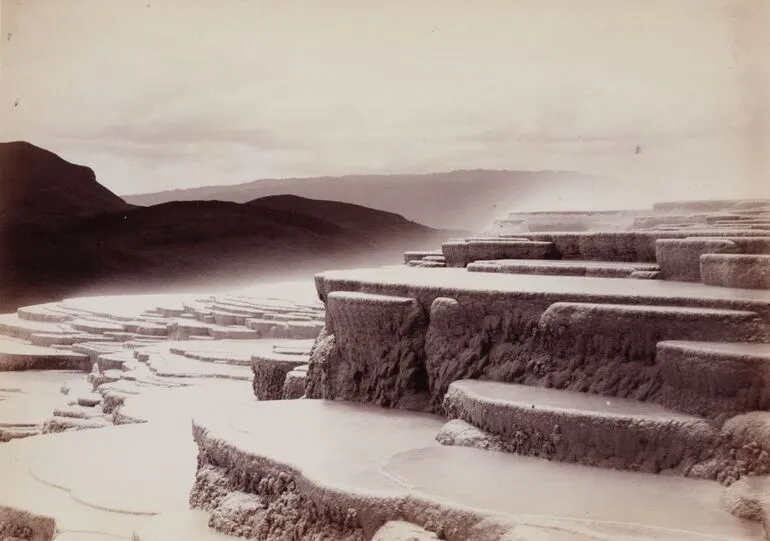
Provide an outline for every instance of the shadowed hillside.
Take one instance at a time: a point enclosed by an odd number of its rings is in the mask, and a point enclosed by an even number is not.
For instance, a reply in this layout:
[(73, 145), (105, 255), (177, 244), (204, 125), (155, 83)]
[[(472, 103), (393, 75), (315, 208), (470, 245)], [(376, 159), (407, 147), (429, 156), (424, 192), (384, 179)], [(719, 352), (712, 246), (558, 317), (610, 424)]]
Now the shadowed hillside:
[(15, 218), (33, 219), (54, 216), (69, 216), (126, 210), (133, 207), (97, 182), (94, 172), (88, 167), (70, 163), (53, 153), (25, 142), (0, 143), (0, 219)]
[[(146, 207), (131, 207), (96, 183), (89, 168), (73, 166), (41, 148), (35, 152), (15, 153), (11, 159), (3, 158), (4, 186), (28, 185), (35, 187), (36, 205), (20, 212), (8, 204), (0, 228), (0, 310), (94, 290), (120, 292), (199, 285), (211, 285), (257, 280), (269, 275), (307, 274), (328, 268), (357, 265), (374, 260), (384, 263), (400, 263), (403, 249), (432, 246), (452, 232), (431, 229), (393, 214), (348, 204), (286, 196), (272, 197), (243, 204), (220, 201), (177, 201)], [(60, 174), (51, 164), (64, 163)], [(18, 195), (11, 202), (28, 200)], [(37, 175), (28, 172), (44, 171)]]

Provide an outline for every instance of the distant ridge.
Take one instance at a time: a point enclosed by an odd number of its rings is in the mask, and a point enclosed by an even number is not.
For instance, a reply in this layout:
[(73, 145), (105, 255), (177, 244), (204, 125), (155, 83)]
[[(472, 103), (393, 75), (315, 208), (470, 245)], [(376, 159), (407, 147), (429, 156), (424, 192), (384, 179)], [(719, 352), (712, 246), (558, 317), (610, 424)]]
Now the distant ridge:
[(532, 191), (545, 189), (548, 184), (569, 181), (585, 182), (606, 181), (599, 177), (566, 171), (515, 171), (478, 169), (426, 174), (366, 175), (329, 176), (308, 178), (266, 179), (228, 186), (210, 186), (137, 195), (125, 195), (126, 202), (138, 205), (151, 205), (174, 200), (217, 200), (244, 203), (264, 197), (283, 194), (292, 194), (308, 198), (344, 202), (399, 214), (410, 220), (433, 227), (460, 229), (475, 229), (487, 223), (492, 216)]
[(64, 216), (86, 215), (127, 210), (133, 207), (96, 181), (95, 174), (91, 168), (70, 163), (53, 153), (27, 142), (16, 141), (0, 143), (0, 219), (16, 218), (32, 221), (45, 218)]

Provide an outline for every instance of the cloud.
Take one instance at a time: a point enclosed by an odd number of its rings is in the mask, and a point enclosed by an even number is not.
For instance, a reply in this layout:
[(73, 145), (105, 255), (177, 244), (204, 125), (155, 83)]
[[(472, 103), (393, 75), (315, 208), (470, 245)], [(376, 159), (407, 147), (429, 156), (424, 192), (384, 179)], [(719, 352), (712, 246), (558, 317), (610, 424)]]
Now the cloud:
[[(433, 4), (330, 0), (329, 4), (231, 1), (216, 7), (177, 0), (157, 0), (150, 11), (127, 2), (106, 11), (97, 0), (61, 0), (61, 4), (27, 3), (35, 8), (23, 13), (8, 54), (4, 50), (3, 137), (49, 141), (53, 150), (93, 166), (104, 183), (122, 193), (205, 184), (227, 184), (265, 177), (380, 172), (424, 172), (462, 168), (576, 169), (628, 177), (733, 176), (743, 167), (739, 155), (748, 130), (758, 131), (754, 103), (762, 93), (747, 93), (730, 26), (722, 10), (731, 0), (682, 0), (675, 5), (659, 0), (621, 6), (609, 0), (587, 0), (578, 8), (569, 0), (467, 3), (451, 0)], [(10, 108), (9, 99), (21, 95), (22, 107)]]

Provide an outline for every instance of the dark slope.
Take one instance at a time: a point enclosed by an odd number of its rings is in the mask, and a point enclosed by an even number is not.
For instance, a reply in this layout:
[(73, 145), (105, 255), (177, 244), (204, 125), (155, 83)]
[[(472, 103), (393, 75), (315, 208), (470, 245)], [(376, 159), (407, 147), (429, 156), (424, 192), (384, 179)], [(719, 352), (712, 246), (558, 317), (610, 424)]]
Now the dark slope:
[(430, 229), (397, 216), (377, 217), (378, 211), (359, 210), (366, 218), (360, 227), (350, 215), (344, 218), (344, 225), (323, 216), (335, 214), (325, 206), (336, 208), (334, 203), (304, 200), (313, 208), (312, 216), (292, 208), (267, 208), (230, 202), (204, 201), (178, 202), (72, 219), (55, 223), (10, 221), (3, 224), (0, 248), (0, 310), (7, 311), (28, 304), (93, 292), (136, 292), (196, 285), (208, 288), (212, 285), (301, 275), (305, 277), (328, 268), (393, 263), (400, 263), (400, 253), (406, 249), (435, 247), (449, 233)]
[(212, 186), (147, 194), (125, 196), (126, 201), (139, 205), (151, 205), (174, 200), (219, 200), (243, 203), (273, 195), (289, 194), (316, 199), (345, 202), (399, 214), (410, 220), (435, 227), (473, 229), (487, 224), (496, 213), (511, 206), (534, 191), (554, 189), (562, 182), (606, 182), (606, 179), (573, 172), (545, 171), (464, 170), (431, 174), (371, 175), (282, 179), (264, 179), (243, 184), (226, 186)]
[(431, 229), (394, 214), (350, 204), (288, 196), (271, 197), (243, 204), (224, 201), (176, 201), (145, 207), (129, 205), (97, 183), (91, 168), (74, 165), (45, 150), (26, 143), (6, 143), (0, 146), (2, 217), (0, 224), (0, 310), (8, 311), (23, 305), (94, 292), (133, 292), (177, 288), (185, 284), (207, 286), (301, 275), (305, 278), (326, 268), (399, 263), (404, 249), (434, 248), (449, 232)]
[(126, 210), (133, 207), (96, 181), (94, 172), (88, 167), (70, 163), (51, 152), (26, 142), (0, 142), (0, 219), (11, 219), (33, 221), (55, 217), (65, 217)]
[(344, 228), (388, 228), (411, 227), (415, 224), (400, 215), (349, 203), (311, 199), (294, 195), (277, 195), (256, 199), (248, 202), (249, 206), (273, 211), (286, 212), (292, 215), (303, 215), (330, 222)]

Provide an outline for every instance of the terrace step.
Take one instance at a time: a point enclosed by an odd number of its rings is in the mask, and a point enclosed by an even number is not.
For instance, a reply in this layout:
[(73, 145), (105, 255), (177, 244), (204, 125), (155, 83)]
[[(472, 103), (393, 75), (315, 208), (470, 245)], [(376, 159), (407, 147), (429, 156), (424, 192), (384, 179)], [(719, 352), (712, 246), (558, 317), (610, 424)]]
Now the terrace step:
[(65, 416), (54, 416), (46, 420), (43, 426), (43, 433), (48, 434), (57, 433), (72, 430), (83, 430), (104, 428), (112, 424), (103, 417), (84, 418), (80, 418)]
[[(215, 487), (232, 486), (237, 478), (253, 498), (272, 494), (258, 488), (256, 480), (266, 477), (271, 485), (291, 486), (301, 500), (296, 522), (311, 529), (297, 530), (287, 524), (286, 537), (309, 538), (317, 533), (319, 538), (368, 538), (387, 521), (404, 520), (425, 528), (431, 517), (441, 516), (440, 523), (451, 524), (442, 537), (450, 541), (478, 539), (602, 539), (662, 539), (682, 541), (698, 539), (698, 534), (719, 539), (762, 540), (761, 524), (736, 518), (720, 508), (722, 489), (716, 482), (594, 468), (515, 455), (441, 445), (433, 441), (442, 421), (437, 417), (335, 401), (315, 400), (264, 401), (200, 414), (193, 421), (194, 436), (202, 458), (190, 499), (194, 508), (206, 505), (213, 517), (227, 513), (226, 499), (214, 494)], [(507, 536), (481, 537), (481, 519), (514, 528)], [(309, 510), (321, 504), (329, 521), (306, 520)], [(553, 531), (522, 531), (532, 522), (542, 526), (549, 520)], [(527, 490), (510, 490), (516, 485)]]
[(770, 344), (685, 341), (662, 341), (657, 346), (657, 362), (661, 369), (661, 374), (664, 385), (663, 403), (680, 411), (710, 417), (720, 418), (748, 411), (770, 409)]
[(654, 404), (584, 393), (476, 380), (459, 380), (451, 384), (444, 400), (444, 407), (450, 419), (462, 419), (498, 438), (502, 449), (513, 453), (592, 466), (657, 473), (664, 471), (681, 475), (690, 474), (692, 467), (710, 459), (719, 431), (704, 419), (672, 411)]
[(281, 399), (286, 400), (302, 398), (305, 395), (306, 389), (307, 376), (309, 368), (309, 364), (297, 366), (287, 374), (283, 386)]
[(534, 233), (526, 236), (534, 241), (548, 241), (554, 243), (558, 259), (607, 261), (656, 262), (656, 240), (661, 239), (680, 239), (696, 237), (767, 237), (770, 232), (761, 230), (741, 229), (694, 229), (667, 231), (608, 231), (584, 232)]
[(81, 395), (77, 397), (77, 405), (84, 407), (94, 407), (100, 404), (103, 398), (101, 394), (97, 393), (90, 393), (86, 395)]
[(254, 317), (251, 315), (245, 315), (242, 313), (236, 313), (231, 311), (213, 310), (211, 313), (214, 319), (214, 324), (223, 326), (234, 325), (244, 325), (248, 317)]
[(533, 241), (518, 239), (505, 239), (471, 240), (462, 239), (444, 242), (441, 247), (447, 267), (464, 267), (472, 262), (482, 260), (515, 259), (556, 259), (553, 243), (545, 241)]
[(287, 324), (287, 333), (286, 338), (299, 340), (310, 339), (314, 339), (317, 337), (324, 327), (324, 321), (289, 321)]
[(577, 339), (588, 340), (599, 334), (621, 337), (635, 344), (638, 357), (653, 351), (658, 341), (669, 339), (743, 341), (758, 342), (767, 340), (767, 326), (753, 311), (667, 306), (566, 302), (557, 302), (550, 305), (540, 318), (540, 327), (558, 335), (569, 335)]
[(92, 407), (77, 405), (73, 405), (69, 406), (65, 406), (53, 409), (53, 417), (66, 417), (83, 419), (102, 418), (104, 415), (100, 408), (93, 406)]
[(145, 337), (155, 337), (164, 338), (168, 335), (169, 329), (169, 325), (165, 324), (153, 323), (145, 322), (138, 326), (136, 330), (136, 334)]
[(30, 321), (49, 322), (64, 322), (73, 319), (77, 313), (64, 310), (58, 308), (58, 303), (47, 303), (49, 304), (34, 305), (18, 308), (16, 312), (19, 318)]
[(31, 345), (9, 340), (0, 339), (0, 371), (39, 370), (74, 370), (87, 371), (91, 369), (91, 362), (88, 356), (75, 352)]
[(75, 334), (72, 327), (66, 323), (49, 322), (25, 320), (21, 318), (16, 314), (0, 314), (0, 334), (7, 336), (29, 340), (32, 334), (41, 333), (62, 335), (71, 334)]
[(660, 279), (661, 275), (660, 271), (647, 271), (637, 270), (630, 273), (629, 278), (636, 279), (655, 280)]
[(656, 259), (660, 267), (661, 274), (664, 279), (696, 282), (700, 281), (700, 256), (709, 253), (741, 253), (741, 247), (732, 240), (724, 238), (685, 238), (683, 239), (660, 239), (655, 242)]
[[(113, 353), (122, 351), (125, 348), (124, 343), (109, 342), (92, 342), (87, 342), (77, 343), (72, 346), (72, 351), (87, 355), (95, 361), (98, 356), (105, 354)], [(125, 344), (129, 344), (130, 342), (125, 343)]]
[[(275, 400), (283, 398), (288, 376), (294, 370), (309, 363), (309, 354), (283, 353), (274, 350), (252, 355), (251, 364), (254, 375), (252, 387), (256, 397), (261, 400)], [(292, 382), (293, 386), (298, 382)], [(295, 378), (300, 376), (296, 373)]]
[(97, 367), (100, 372), (112, 369), (118, 369), (123, 370), (126, 365), (132, 365), (135, 361), (135, 357), (134, 350), (130, 350), (126, 350), (103, 354), (98, 356), (96, 360)]
[(423, 260), (418, 262), (415, 266), (419, 268), (442, 268), (446, 267), (446, 263), (437, 261)]
[(172, 324), (169, 334), (169, 338), (173, 340), (186, 340), (192, 336), (209, 336), (213, 323), (205, 323), (195, 320), (178, 320)]
[(649, 263), (637, 263), (560, 260), (545, 260), (539, 261), (506, 259), (474, 262), (467, 264), (467, 270), (473, 272), (492, 272), (518, 274), (560, 275), (606, 277), (624, 278), (629, 277), (636, 271), (654, 272), (659, 270), (658, 265)]
[(86, 333), (78, 333), (73, 331), (72, 333), (33, 333), (29, 335), (28, 340), (32, 345), (48, 347), (60, 345), (72, 345), (79, 342), (100, 340), (107, 341), (112, 341), (112, 337), (105, 336)]
[[(181, 355), (171, 353), (166, 345), (142, 349), (136, 352), (136, 359), (141, 362), (146, 363), (153, 375), (160, 377), (189, 378), (212, 378), (231, 379), (251, 381), (251, 370), (246, 366), (202, 361)], [(191, 349), (203, 345), (207, 346), (216, 345), (216, 342), (189, 342)]]
[(244, 326), (231, 326), (227, 327), (212, 327), (210, 331), (210, 336), (217, 340), (230, 339), (252, 340), (260, 337), (259, 333)]
[(770, 289), (770, 255), (748, 254), (705, 254), (700, 257), (700, 272), (701, 280), (704, 284), (724, 287), (754, 289)]
[(403, 266), (389, 269), (374, 268), (324, 272), (315, 276), (317, 291), (321, 299), (334, 291), (357, 291), (396, 296), (415, 295), (426, 308), (437, 297), (473, 296), (480, 302), (493, 296), (500, 302), (517, 302), (521, 301), (550, 303), (562, 301), (724, 308), (755, 311), (763, 317), (770, 317), (770, 295), (767, 291), (720, 288), (716, 288), (697, 283), (687, 283), (658, 280), (639, 280), (632, 283), (606, 278), (514, 275), (501, 273), (491, 273), (482, 280), (465, 269), (447, 268), (428, 273), (422, 270)]
[(127, 330), (124, 324), (99, 320), (77, 319), (70, 322), (70, 325), (76, 330), (90, 333), (99, 334), (110, 331), (117, 332), (123, 332)]
[(279, 321), (272, 318), (268, 319), (269, 314), (266, 314), (264, 319), (246, 319), (246, 327), (258, 334), (255, 337), (265, 338), (282, 339), (312, 339), (318, 336), (324, 325), (323, 321)]

